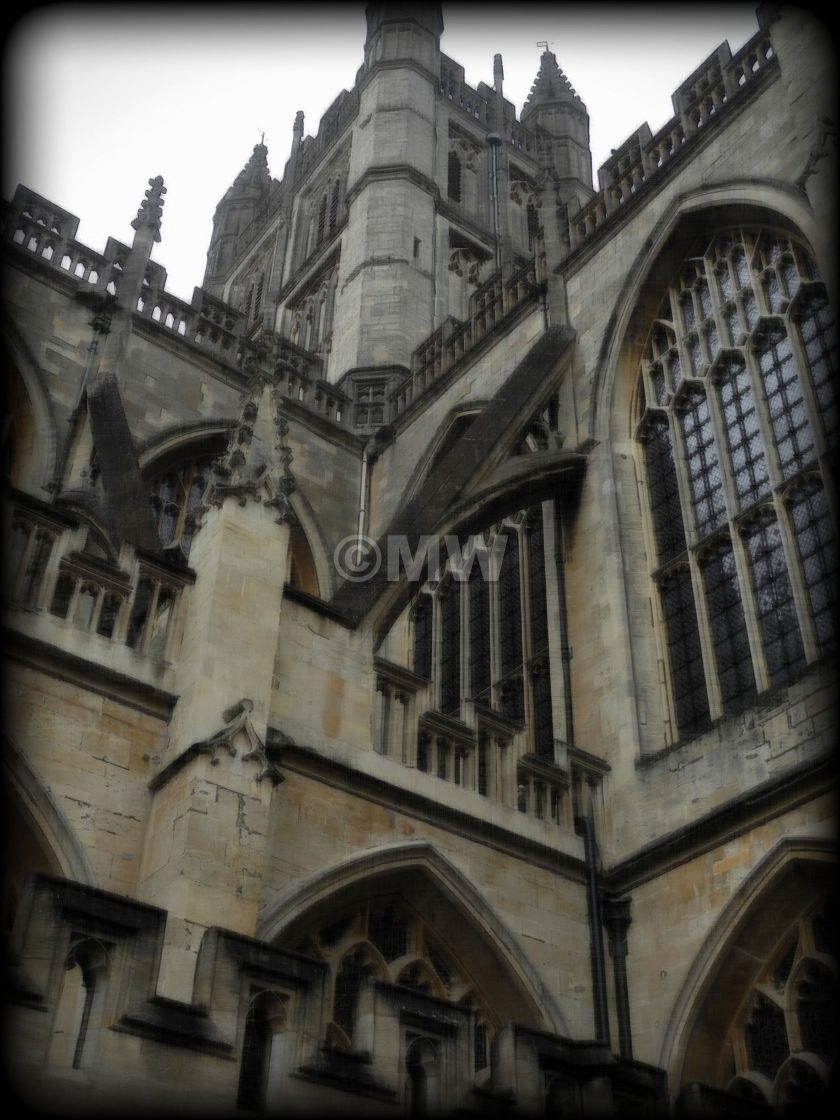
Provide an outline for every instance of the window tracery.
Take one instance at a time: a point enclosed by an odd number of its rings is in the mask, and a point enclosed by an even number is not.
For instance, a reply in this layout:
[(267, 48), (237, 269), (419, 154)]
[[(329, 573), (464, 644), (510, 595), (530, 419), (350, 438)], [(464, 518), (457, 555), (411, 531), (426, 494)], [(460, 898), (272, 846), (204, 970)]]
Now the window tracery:
[(420, 915), (395, 896), (385, 895), (372, 899), (361, 906), (342, 913), (296, 943), (295, 950), (328, 963), (330, 972), (332, 996), (330, 1019), (326, 1034), (332, 1045), (351, 1050), (355, 1044), (356, 1019), (364, 986), (371, 980), (404, 987), (472, 1010), (474, 1015), (475, 1054), (474, 1067), (477, 1073), (489, 1064), (489, 1044), (497, 1026), (479, 992), (454, 957)]
[(160, 473), (152, 482), (150, 499), (157, 530), (164, 547), (179, 547), (184, 557), (188, 557), (204, 493), (209, 482), (211, 466), (214, 456), (207, 454), (183, 462)]
[(639, 378), (637, 437), (647, 493), (658, 614), (665, 639), (669, 705), (676, 738), (696, 733), (721, 714), (738, 709), (755, 691), (792, 682), (812, 662), (835, 647), (837, 601), (832, 488), (828, 457), (837, 440), (837, 410), (833, 382), (837, 361), (837, 336), (824, 287), (806, 251), (791, 238), (765, 230), (737, 228), (716, 235), (702, 256), (687, 260), (662, 301), (643, 353)]
[[(546, 567), (544, 509), (538, 506), (511, 517), (486, 532), (480, 541), (475, 537), (457, 564), (450, 560), (440, 579), (426, 584), (415, 598), (410, 615), (413, 672), (430, 681), (426, 703), (431, 710), (420, 718), (416, 751), (416, 768), (488, 795), (495, 754), (517, 734), (525, 750), (553, 762), (555, 749), (549, 604)], [(460, 722), (441, 724), (436, 712)]]
[(741, 1014), (732, 1027), (729, 1040), (736, 1068), (727, 1088), (736, 1095), (765, 1102), (785, 1115), (822, 1104), (828, 1098), (829, 1072), (837, 1050), (837, 963), (821, 933), (834, 923), (833, 903), (827, 899), (815, 910), (800, 919), (754, 984)]

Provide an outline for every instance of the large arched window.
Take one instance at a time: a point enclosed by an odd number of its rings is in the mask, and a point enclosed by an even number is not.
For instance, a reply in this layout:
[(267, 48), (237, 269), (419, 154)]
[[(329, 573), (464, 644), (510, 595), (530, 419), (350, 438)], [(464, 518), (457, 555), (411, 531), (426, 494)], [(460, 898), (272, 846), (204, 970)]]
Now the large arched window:
[(666, 652), (670, 712), (675, 739), (701, 731), (711, 720), (743, 707), (756, 692), (790, 683), (810, 664), (836, 650), (835, 501), (828, 458), (836, 445), (838, 428), (833, 379), (837, 364), (837, 338), (825, 290), (810, 256), (796, 240), (768, 230), (734, 228), (715, 236), (702, 255), (684, 261), (650, 328), (639, 375), (636, 435), (647, 493), (655, 600)]

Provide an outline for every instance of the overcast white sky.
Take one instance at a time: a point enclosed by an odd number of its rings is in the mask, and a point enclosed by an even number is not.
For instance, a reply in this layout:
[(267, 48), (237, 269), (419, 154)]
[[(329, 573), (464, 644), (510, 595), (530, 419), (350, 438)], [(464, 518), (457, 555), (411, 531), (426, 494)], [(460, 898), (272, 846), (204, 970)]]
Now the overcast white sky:
[[(214, 209), (264, 131), (272, 175), (280, 177), (289, 154), (295, 111), (305, 111), (305, 133), (315, 135), (320, 117), (342, 88), (351, 89), (362, 55), (365, 32), (364, 3), (275, 5), (103, 5), (55, 4), (35, 9), (7, 31), (3, 61), (6, 138), (2, 194), (9, 199), (19, 181), (80, 218), (79, 241), (100, 252), (110, 234), (130, 244), (131, 226), (150, 176), (163, 175), (167, 188), (161, 241), (152, 256), (168, 269), (168, 290), (187, 300), (202, 280)], [(530, 4), (443, 4), (442, 50), (465, 67), (467, 83), (492, 82), (493, 54), (503, 54), (506, 96), (520, 113), (539, 66), (539, 40), (546, 40), (590, 114), (594, 176), (611, 151), (647, 120), (654, 132), (672, 115), (670, 93), (726, 38), (734, 53), (757, 29), (754, 4), (608, 5)]]

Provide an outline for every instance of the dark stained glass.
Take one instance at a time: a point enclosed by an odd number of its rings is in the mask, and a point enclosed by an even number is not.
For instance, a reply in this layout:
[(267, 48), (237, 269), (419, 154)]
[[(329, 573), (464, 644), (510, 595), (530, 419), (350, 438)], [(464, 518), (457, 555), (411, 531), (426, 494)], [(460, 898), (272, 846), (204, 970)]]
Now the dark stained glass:
[(764, 336), (758, 351), (758, 358), (782, 473), (785, 479), (798, 471), (814, 459), (814, 443), (801, 386), (787, 333), (781, 328), (775, 328)]
[(747, 1059), (749, 1067), (772, 1079), (789, 1053), (789, 1048), (783, 1010), (761, 993), (755, 993), (750, 1017), (744, 1032), (747, 1051)]
[(508, 537), (500, 569), (498, 584), (500, 660), (501, 675), (505, 676), (522, 665), (519, 539), (515, 532), (510, 532)]
[(747, 508), (769, 493), (770, 485), (766, 461), (749, 374), (741, 361), (732, 359), (729, 363), (718, 389), (720, 407), (724, 422), (732, 475), (741, 509)]
[(773, 520), (759, 523), (750, 528), (745, 534), (757, 611), (771, 684), (775, 686), (790, 682), (805, 666), (805, 658), (778, 524)]
[(477, 563), (474, 563), (469, 580), (470, 664), (470, 687), (472, 698), (489, 704), (491, 677), (490, 648), (491, 639), (490, 620), (489, 587)]
[(649, 497), (656, 541), (658, 561), (662, 565), (685, 550), (685, 539), (670, 432), (666, 417), (657, 417), (648, 427), (642, 438), (644, 446), (648, 481)]
[(825, 295), (821, 292), (811, 295), (802, 307), (799, 325), (799, 329), (829, 446), (836, 444), (838, 431), (838, 415), (836, 391), (835, 387), (838, 363), (838, 340), (833, 316)]
[(702, 570), (709, 622), (713, 640), (718, 679), (724, 710), (736, 709), (755, 693), (755, 681), (740, 589), (731, 544), (727, 541), (704, 555)]
[(803, 580), (809, 596), (811, 612), (821, 653), (827, 653), (837, 647), (837, 556), (833, 528), (825, 492), (820, 488), (795, 498), (790, 508), (796, 542), (802, 566)]
[(448, 584), (440, 595), (440, 637), (439, 656), (440, 678), (440, 709), (443, 713), (458, 716), (460, 711), (460, 586), (453, 581)]
[(698, 536), (702, 538), (726, 522), (726, 512), (723, 485), (708, 403), (703, 389), (696, 389), (682, 399), (679, 415), (683, 438), (691, 497)]
[(663, 581), (660, 589), (663, 613), (667, 634), (673, 698), (678, 728), (682, 735), (702, 729), (709, 721), (709, 712), (699, 635), (690, 573), (687, 567), (681, 565)]
[(421, 594), (418, 599), (414, 614), (414, 672), (430, 680), (432, 669), (432, 601), (429, 595)]

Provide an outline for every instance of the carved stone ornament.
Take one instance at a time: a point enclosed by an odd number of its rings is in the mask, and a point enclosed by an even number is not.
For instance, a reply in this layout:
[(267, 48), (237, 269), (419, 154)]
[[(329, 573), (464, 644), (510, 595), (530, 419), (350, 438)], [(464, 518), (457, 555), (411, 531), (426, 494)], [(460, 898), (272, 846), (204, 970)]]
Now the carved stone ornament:
[(205, 753), (211, 755), (211, 765), (217, 765), (219, 761), (217, 755), (220, 750), (227, 750), (231, 757), (238, 755), (235, 741), (238, 736), (243, 736), (249, 748), (241, 757), (243, 762), (255, 760), (261, 768), (255, 777), (258, 783), (267, 777), (274, 785), (280, 784), (284, 779), (276, 764), (270, 760), (265, 746), (253, 726), (250, 715), (254, 707), (253, 701), (248, 698), (244, 698), (236, 704), (224, 711), (222, 717), (225, 725), (213, 735), (206, 739), (192, 744), (189, 750), (196, 753)]
[(466, 276), (469, 283), (477, 286), (480, 281), (480, 274), (481, 260), (467, 248), (457, 247), (450, 251), (449, 270), (454, 272), (459, 277)]
[(539, 190), (532, 184), (523, 180), (512, 180), (510, 184), (510, 199), (519, 204), (529, 203), (536, 208), (541, 208), (541, 195)]
[(211, 465), (211, 481), (202, 511), (220, 506), (227, 497), (234, 497), (242, 507), (250, 499), (278, 511), (276, 524), (283, 524), (289, 520), (291, 512), (289, 499), (298, 487), (290, 466), (294, 455), (285, 440), (290, 427), (282, 414), (284, 399), (282, 392), (271, 384), (263, 374), (257, 374), (242, 397), (240, 419), (233, 431), (226, 452)]

